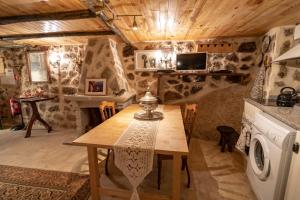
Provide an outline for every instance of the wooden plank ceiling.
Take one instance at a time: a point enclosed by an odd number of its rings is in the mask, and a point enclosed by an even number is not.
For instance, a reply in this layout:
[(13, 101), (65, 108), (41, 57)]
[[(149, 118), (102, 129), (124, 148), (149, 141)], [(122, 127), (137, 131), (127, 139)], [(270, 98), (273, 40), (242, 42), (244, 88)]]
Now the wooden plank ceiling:
[[(248, 36), (255, 36), (263, 34), (273, 27), (283, 25), (295, 24), (300, 22), (300, 0), (104, 0), (111, 7), (114, 13), (118, 15), (143, 15), (136, 18), (139, 27), (137, 31), (132, 30), (133, 17), (119, 17), (112, 21), (118, 29), (124, 34), (127, 39), (133, 43), (146, 41), (169, 40), (196, 40), (204, 38)], [(104, 31), (110, 31), (99, 18), (84, 17), (76, 19), (60, 20), (36, 20), (25, 22), (11, 23), (0, 25), (0, 38), (9, 35), (16, 35), (63, 32)], [(88, 9), (87, 4), (88, 1), (97, 2), (97, 0), (0, 0), (0, 18), (7, 17), (35, 15), (36, 14), (79, 11)], [(41, 45), (50, 44), (72, 44), (85, 43), (90, 36), (73, 37), (47, 38), (41, 38), (12, 41), (18, 44), (37, 44)], [(109, 12), (106, 8), (104, 13), (111, 17)], [(0, 45), (8, 42), (0, 41)]]
[(81, 10), (86, 9), (86, 7), (85, 3), (78, 0), (0, 0), (0, 17), (9, 16), (27, 15), (35, 13), (39, 13), (60, 12), (64, 11)]
[[(107, 31), (108, 29), (99, 19), (95, 18), (87, 18), (82, 19), (78, 19), (64, 20), (48, 20), (23, 22), (0, 25), (0, 37), (10, 35), (22, 35), (26, 34), (49, 33), (69, 32), (102, 31)], [(6, 17), (23, 16), (38, 14), (49, 13), (54, 13), (83, 10), (87, 10), (86, 2), (78, 0), (6, 0), (0, 0), (0, 18)], [(79, 44), (86, 43), (89, 36), (74, 36), (70, 37), (61, 37), (29, 39), (15, 41), (12, 43), (19, 44), (48, 45), (75, 44)], [(2, 43), (7, 45), (7, 43)]]
[(110, 0), (109, 4), (116, 14), (142, 14), (142, 17), (137, 17), (137, 22), (140, 27), (138, 31), (133, 31), (131, 28), (133, 21), (133, 17), (123, 17), (115, 21), (116, 26), (123, 32), (128, 39), (134, 42), (157, 40), (194, 40), (206, 38), (242, 36), (254, 36), (263, 34), (273, 27), (283, 25), (295, 24), (300, 22), (300, 0), (121, 0)]
[(101, 25), (99, 20), (95, 18), (96, 19), (85, 19), (69, 20), (65, 21), (61, 20), (43, 21), (28, 22), (16, 23), (4, 25), (0, 25), (0, 36), (16, 34), (22, 34), (43, 33), (54, 32), (81, 31), (87, 31), (106, 30), (103, 25)]

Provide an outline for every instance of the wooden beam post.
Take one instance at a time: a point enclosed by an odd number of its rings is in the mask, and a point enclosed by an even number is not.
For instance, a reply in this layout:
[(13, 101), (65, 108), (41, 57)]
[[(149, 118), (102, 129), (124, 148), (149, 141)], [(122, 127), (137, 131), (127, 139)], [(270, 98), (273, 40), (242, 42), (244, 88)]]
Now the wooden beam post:
[(116, 35), (120, 36), (123, 41), (128, 44), (132, 44), (131, 43), (126, 37), (113, 23), (109, 23), (108, 20), (107, 16), (102, 12), (100, 12), (98, 16), (99, 16), (100, 19), (104, 22), (106, 26), (114, 32), (116, 33)]
[(114, 35), (116, 34), (112, 31), (76, 31), (74, 32), (56, 32), (44, 33), (26, 34), (20, 34), (8, 35), (0, 36), (0, 40), (5, 41), (18, 40), (27, 39), (42, 38), (57, 37), (61, 37), (80, 36), (95, 36)]
[(77, 11), (58, 12), (50, 13), (46, 13), (27, 15), (13, 16), (5, 17), (1, 17), (0, 20), (0, 25), (4, 25), (8, 24), (25, 22), (40, 21), (59, 20), (70, 20), (79, 19), (94, 18), (97, 16), (92, 11), (88, 10), (75, 10)]
[(97, 7), (97, 5), (95, 5), (93, 0), (87, 0), (87, 5), (89, 9), (95, 13), (97, 12), (97, 15), (102, 22), (104, 22), (105, 25), (117, 35), (126, 43), (132, 45), (132, 44), (126, 37), (113, 23), (114, 22), (108, 22), (110, 21), (108, 17), (105, 15), (103, 11), (96, 11), (95, 7)]

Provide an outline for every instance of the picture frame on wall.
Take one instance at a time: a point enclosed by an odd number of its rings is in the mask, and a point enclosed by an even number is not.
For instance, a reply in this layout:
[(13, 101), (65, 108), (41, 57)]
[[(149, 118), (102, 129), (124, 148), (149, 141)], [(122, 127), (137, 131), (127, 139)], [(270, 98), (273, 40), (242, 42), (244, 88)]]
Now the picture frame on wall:
[(136, 50), (135, 53), (135, 70), (138, 71), (155, 71), (160, 69), (161, 67), (161, 59), (162, 55), (161, 50)]
[(106, 79), (86, 79), (85, 86), (85, 94), (88, 95), (106, 95)]
[(26, 53), (28, 66), (29, 78), (31, 83), (42, 83), (49, 82), (50, 78), (49, 73), (49, 67), (47, 58), (48, 54), (48, 52), (46, 51), (31, 51)]

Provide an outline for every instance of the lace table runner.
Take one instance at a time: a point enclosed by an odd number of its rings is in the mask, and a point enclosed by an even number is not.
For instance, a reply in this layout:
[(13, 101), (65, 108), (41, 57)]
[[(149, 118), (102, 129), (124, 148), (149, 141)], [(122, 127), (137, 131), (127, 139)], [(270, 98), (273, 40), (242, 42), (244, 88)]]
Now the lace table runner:
[(133, 120), (126, 130), (123, 133), (118, 140), (114, 145), (115, 164), (123, 173), (126, 176), (133, 188), (133, 192), (130, 200), (139, 200), (139, 196), (137, 192), (137, 188), (147, 175), (152, 171), (153, 163), (154, 151), (156, 139), (157, 131), (158, 131), (159, 121), (145, 121), (133, 119)]

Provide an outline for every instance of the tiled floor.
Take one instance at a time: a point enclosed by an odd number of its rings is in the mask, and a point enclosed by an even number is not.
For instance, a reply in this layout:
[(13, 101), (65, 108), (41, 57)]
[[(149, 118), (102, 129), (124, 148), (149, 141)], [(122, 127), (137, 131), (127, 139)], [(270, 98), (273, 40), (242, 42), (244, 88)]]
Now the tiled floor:
[[(193, 140), (194, 146), (200, 146), (202, 154), (203, 154), (207, 168), (208, 169), (204, 171), (208, 171), (212, 178), (217, 184), (217, 193), (225, 199), (233, 199), (237, 200), (256, 199), (249, 185), (247, 177), (244, 171), (244, 159), (236, 152), (232, 153), (226, 152), (221, 154), (219, 148), (216, 144), (216, 142), (199, 140)], [(191, 152), (191, 163), (194, 168), (193, 173), (199, 173), (197, 167), (193, 163), (193, 159), (197, 159), (198, 155), (194, 158), (195, 153)], [(193, 180), (199, 180), (197, 177)]]
[[(210, 200), (228, 199), (232, 200), (255, 199), (243, 169), (244, 169), (243, 160), (238, 153), (220, 153), (219, 148), (215, 141), (206, 141), (192, 138), (190, 149), (190, 158), (189, 162), (192, 179), (192, 184), (190, 189), (186, 188), (187, 177), (185, 171), (182, 172), (182, 186), (183, 190), (182, 195), (183, 199), (193, 200), (197, 199)], [(81, 173), (88, 173), (86, 150), (84, 147), (78, 147), (61, 144), (65, 141), (70, 141), (75, 138), (74, 131), (68, 130), (55, 131), (49, 135), (43, 130), (33, 130), (31, 138), (23, 139), (24, 132), (13, 132), (1, 130), (0, 133), (0, 164), (43, 169), (48, 169), (60, 171), (69, 171)], [(162, 183), (161, 190), (158, 192), (156, 188), (157, 177), (157, 170), (155, 165), (153, 171), (149, 174), (143, 183), (139, 188), (140, 191), (168, 194), (171, 189), (171, 161), (163, 161)], [(110, 171), (111, 175), (108, 177), (104, 175), (101, 178), (101, 183), (106, 186), (126, 188), (130, 188), (127, 180), (113, 164), (113, 159), (110, 159)], [(104, 160), (105, 154), (99, 149), (100, 160)]]
[(68, 130), (62, 131), (53, 131), (52, 133), (48, 134), (46, 130), (33, 130), (31, 138), (24, 138), (25, 131), (18, 131), (0, 130), (0, 164), (5, 165), (10, 165), (24, 167), (55, 170), (59, 171), (74, 172), (87, 171), (88, 170), (86, 153), (85, 148), (72, 146), (63, 145), (63, 141), (70, 141), (76, 138), (76, 135), (71, 133), (75, 131)]

